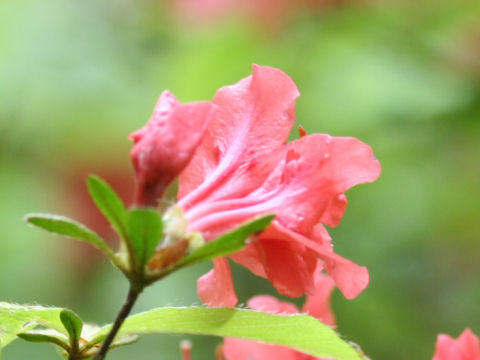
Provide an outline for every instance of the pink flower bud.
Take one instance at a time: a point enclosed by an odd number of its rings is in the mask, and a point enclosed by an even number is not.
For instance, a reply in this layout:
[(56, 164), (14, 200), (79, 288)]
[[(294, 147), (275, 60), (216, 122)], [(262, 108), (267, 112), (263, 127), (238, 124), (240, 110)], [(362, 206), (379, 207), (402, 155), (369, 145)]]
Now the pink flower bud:
[(175, 96), (168, 91), (164, 91), (159, 98), (149, 122), (142, 128), (131, 134), (130, 138), (135, 142), (131, 153), (131, 158), (136, 174), (136, 183), (135, 204), (142, 206), (154, 206), (162, 196), (166, 188), (180, 173), (185, 167), (193, 155), (205, 131), (214, 106), (211, 102), (196, 102), (184, 104), (179, 103)]

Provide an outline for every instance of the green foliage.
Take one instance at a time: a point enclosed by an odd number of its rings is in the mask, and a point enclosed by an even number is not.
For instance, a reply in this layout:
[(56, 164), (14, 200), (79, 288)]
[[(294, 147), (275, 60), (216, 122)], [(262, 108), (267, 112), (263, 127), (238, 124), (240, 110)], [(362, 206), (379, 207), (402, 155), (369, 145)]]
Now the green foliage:
[(70, 339), (70, 343), (72, 347), (76, 346), (79, 342), (82, 331), (83, 325), (82, 321), (76, 314), (69, 310), (66, 309), (61, 311), (60, 315), (60, 319), (62, 323), (67, 331)]
[(93, 231), (84, 225), (79, 223), (76, 221), (63, 216), (47, 214), (30, 214), (25, 217), (26, 222), (53, 233), (66, 236), (89, 243), (101, 250), (111, 257), (115, 256), (109, 246)]
[(187, 266), (210, 260), (216, 257), (225, 256), (243, 249), (247, 244), (247, 240), (252, 234), (263, 231), (271, 222), (274, 218), (274, 215), (266, 215), (245, 223), (231, 231), (222, 235), (215, 239), (207, 243), (191, 253), (182, 258), (167, 268), (154, 271), (150, 278), (150, 283), (169, 274), (174, 271)]
[(133, 209), (128, 212), (127, 217), (127, 225), (128, 241), (129, 241), (137, 264), (141, 266), (145, 265), (151, 257), (155, 251), (155, 249), (162, 237), (163, 233), (163, 224), (158, 212), (156, 210), (146, 209)]
[[(210, 335), (224, 337), (235, 337), (290, 347), (314, 356), (334, 358), (338, 360), (362, 360), (361, 356), (332, 329), (314, 318), (306, 315), (275, 315), (247, 309), (190, 307), (186, 308), (167, 308), (155, 309), (129, 317), (123, 325), (112, 347), (130, 344), (138, 339), (137, 334), (148, 334), (161, 333)], [(76, 349), (86, 355), (99, 343), (105, 339), (111, 325), (100, 328), (93, 326), (85, 326), (82, 333), (82, 321), (69, 310), (36, 306), (25, 306), (0, 302), (0, 348), (4, 347), (18, 336), (27, 341), (53, 343), (67, 350), (73, 346), (77, 346), (80, 333), (87, 342)], [(77, 341), (69, 346), (66, 342), (68, 335)], [(30, 330), (39, 325), (43, 326), (41, 330)]]
[(139, 336), (135, 334), (131, 334), (127, 335), (121, 335), (116, 338), (110, 347), (111, 349), (114, 348), (127, 345), (130, 345), (137, 342), (139, 340)]
[(89, 175), (87, 182), (88, 190), (94, 202), (98, 208), (111, 224), (116, 231), (123, 239), (127, 238), (126, 222), (127, 212), (122, 201), (115, 192), (105, 181), (94, 175)]
[[(45, 342), (52, 343), (61, 347), (69, 352), (73, 350), (76, 353), (89, 354), (98, 342), (91, 341), (93, 338), (98, 339), (98, 333), (101, 329), (97, 325), (84, 324), (80, 318), (70, 310), (59, 308), (13, 304), (4, 302), (0, 302), (0, 350), (18, 337), (31, 342)], [(120, 334), (116, 338), (111, 347), (112, 348), (130, 344), (138, 340), (138, 336), (134, 334)], [(80, 337), (85, 341), (79, 342)]]
[(202, 246), (197, 250), (188, 255), (179, 261), (175, 266), (181, 267), (212, 259), (216, 257), (228, 255), (242, 249), (246, 246), (246, 241), (252, 234), (260, 232), (268, 226), (274, 218), (274, 215), (267, 215), (253, 220), (246, 223), (225, 234), (224, 234)]
[(20, 333), (16, 335), (22, 339), (30, 342), (39, 343), (51, 343), (59, 346), (66, 350), (70, 349), (69, 348), (69, 344), (67, 342), (68, 339), (64, 336), (62, 338), (61, 334), (55, 334), (53, 331), (44, 330), (39, 332), (35, 331)]
[[(338, 360), (359, 360), (363, 358), (331, 328), (310, 316), (304, 315), (276, 315), (247, 309), (227, 308), (206, 308), (200, 307), (178, 308), (170, 308), (166, 307), (152, 310), (129, 317), (123, 325), (119, 333), (120, 335), (162, 333), (185, 334), (210, 335), (224, 337), (235, 337), (290, 347), (314, 356), (334, 358)], [(101, 342), (111, 328), (108, 326), (101, 329), (92, 339), (92, 343)]]
[(65, 330), (60, 319), (60, 314), (63, 309), (59, 308), (53, 308), (38, 306), (26, 306), (1, 302), (0, 303), (0, 347), (4, 347), (16, 338), (18, 333), (25, 332), (39, 325), (51, 329), (55, 330), (66, 335)]

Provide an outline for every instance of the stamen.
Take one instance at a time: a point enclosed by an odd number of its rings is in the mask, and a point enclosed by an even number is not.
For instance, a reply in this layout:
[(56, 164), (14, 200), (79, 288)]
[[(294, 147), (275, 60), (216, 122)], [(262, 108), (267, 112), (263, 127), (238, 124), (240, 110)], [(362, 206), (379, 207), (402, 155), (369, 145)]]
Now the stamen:
[(188, 340), (184, 340), (180, 342), (180, 348), (183, 360), (192, 360), (191, 351), (192, 347), (192, 343)]
[(222, 343), (218, 345), (215, 350), (215, 359), (218, 360), (226, 360), (226, 359), (224, 355), (223, 347), (223, 343)]
[(307, 135), (307, 133), (305, 129), (304, 130), (303, 126), (299, 125), (298, 128), (299, 137), (301, 138)]

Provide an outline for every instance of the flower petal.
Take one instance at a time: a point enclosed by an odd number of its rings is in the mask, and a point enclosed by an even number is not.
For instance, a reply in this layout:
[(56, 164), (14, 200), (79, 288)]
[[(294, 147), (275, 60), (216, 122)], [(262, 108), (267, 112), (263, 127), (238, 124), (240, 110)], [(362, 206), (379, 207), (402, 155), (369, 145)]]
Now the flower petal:
[(306, 355), (286, 347), (265, 344), (249, 340), (230, 338), (225, 338), (223, 348), (224, 355), (227, 360), (267, 360), (271, 359), (286, 360), (302, 360), (306, 358)]
[(325, 270), (329, 273), (344, 296), (348, 299), (352, 299), (359, 295), (365, 288), (368, 284), (369, 280), (369, 275), (366, 267), (362, 267), (336, 254), (330, 246), (321, 245), (314, 241), (286, 228), (275, 221), (261, 235), (274, 237), (278, 240), (283, 240), (289, 242), (295, 242), (304, 246), (310, 250), (314, 255), (323, 261)]
[(438, 335), (436, 346), (436, 351), (433, 360), (480, 360), (479, 340), (471, 331), (471, 330), (467, 328), (463, 332), (458, 339), (454, 339), (447, 335), (442, 334)]
[(264, 265), (267, 277), (278, 292), (284, 295), (292, 297), (298, 297), (306, 293), (314, 293), (313, 270), (303, 256), (305, 251), (299, 252), (297, 244), (288, 241), (276, 240), (270, 237), (271, 233), (267, 232), (257, 242), (259, 251), (260, 259)]
[(136, 204), (141, 205), (154, 205), (158, 198), (162, 196), (165, 189), (182, 171), (192, 157), (197, 146), (201, 141), (214, 106), (211, 102), (201, 102), (182, 104), (168, 91), (164, 91), (160, 96), (150, 120), (144, 127), (129, 136), (135, 142), (131, 152), (131, 157), (136, 173)]
[(245, 195), (261, 185), (278, 161), (277, 150), (283, 146), (293, 125), (294, 119), (294, 102), (299, 93), (291, 78), (283, 72), (272, 67), (253, 65), (253, 75), (246, 78), (233, 85), (219, 89), (213, 101), (219, 108), (215, 118), (211, 121), (207, 132), (195, 155), (180, 177), (178, 198), (180, 206), (185, 210), (204, 199), (237, 198)]
[(264, 268), (262, 263), (260, 262), (257, 247), (253, 242), (244, 249), (240, 251), (229, 256), (232, 260), (245, 267), (251, 271), (255, 275), (266, 278), (267, 276)]
[(330, 305), (331, 293), (335, 287), (335, 283), (331, 277), (322, 273), (322, 266), (319, 266), (315, 272), (315, 293), (312, 295), (308, 295), (305, 303), (303, 307), (303, 311), (316, 318), (328, 325), (333, 326), (336, 324), (335, 317)]
[(217, 258), (213, 260), (214, 268), (197, 280), (197, 287), (199, 296), (203, 303), (212, 307), (234, 307), (238, 301), (234, 288), (230, 267), (226, 258)]
[(329, 251), (324, 250), (309, 239), (304, 238), (309, 244), (305, 243), (305, 245), (310, 247), (324, 262), (325, 269), (334, 280), (336, 284), (344, 296), (348, 299), (352, 299), (356, 297), (365, 289), (369, 282), (369, 274), (367, 268), (356, 264), (349, 260), (344, 258), (333, 252), (333, 250)]
[(339, 194), (333, 197), (330, 203), (322, 216), (320, 221), (325, 224), (331, 227), (336, 227), (340, 222), (346, 210), (347, 204), (348, 203), (347, 198), (344, 194)]
[(293, 304), (288, 302), (284, 302), (279, 300), (272, 296), (266, 295), (261, 295), (251, 298), (246, 304), (252, 309), (264, 312), (275, 314), (295, 314), (299, 313), (298, 308)]
[(374, 181), (380, 174), (380, 163), (375, 159), (369, 146), (354, 138), (331, 137), (325, 134), (314, 134), (305, 136), (278, 150), (282, 159), (261, 186), (247, 196), (230, 198), (212, 201), (204, 201), (187, 211), (185, 215), (189, 222), (189, 230), (205, 232), (211, 238), (259, 214), (274, 213), (281, 224), (310, 238), (316, 224), (323, 222), (333, 227), (338, 224), (346, 208), (347, 201), (343, 192), (353, 185), (363, 182)]
[(266, 192), (276, 191), (275, 197), (270, 200), (271, 211), (277, 215), (277, 219), (285, 226), (309, 237), (314, 225), (320, 221), (324, 221), (333, 226), (338, 224), (346, 206), (346, 198), (342, 194), (351, 187), (357, 184), (374, 181), (380, 175), (380, 164), (374, 157), (371, 148), (355, 138), (339, 137), (334, 137), (324, 134), (311, 134), (303, 137), (288, 144), (284, 161), (279, 166), (283, 167), (283, 171), (273, 172), (274, 176), (267, 180), (262, 190)]

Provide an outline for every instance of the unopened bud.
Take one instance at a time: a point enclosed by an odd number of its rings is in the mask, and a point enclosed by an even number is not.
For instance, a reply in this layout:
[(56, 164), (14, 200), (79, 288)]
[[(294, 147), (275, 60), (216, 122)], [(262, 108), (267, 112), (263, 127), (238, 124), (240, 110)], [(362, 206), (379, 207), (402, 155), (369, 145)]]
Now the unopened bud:
[(149, 121), (144, 127), (129, 136), (135, 142), (131, 152), (131, 158), (136, 174), (136, 186), (135, 203), (140, 206), (154, 206), (161, 197), (169, 184), (176, 178), (189, 162), (202, 138), (214, 106), (211, 102), (198, 102), (183, 104), (179, 103), (175, 96), (168, 91), (164, 91), (160, 97)]
[(183, 239), (169, 246), (156, 251), (150, 260), (148, 264), (148, 268), (152, 271), (161, 270), (166, 268), (180, 260), (187, 252), (189, 245), (189, 240)]

